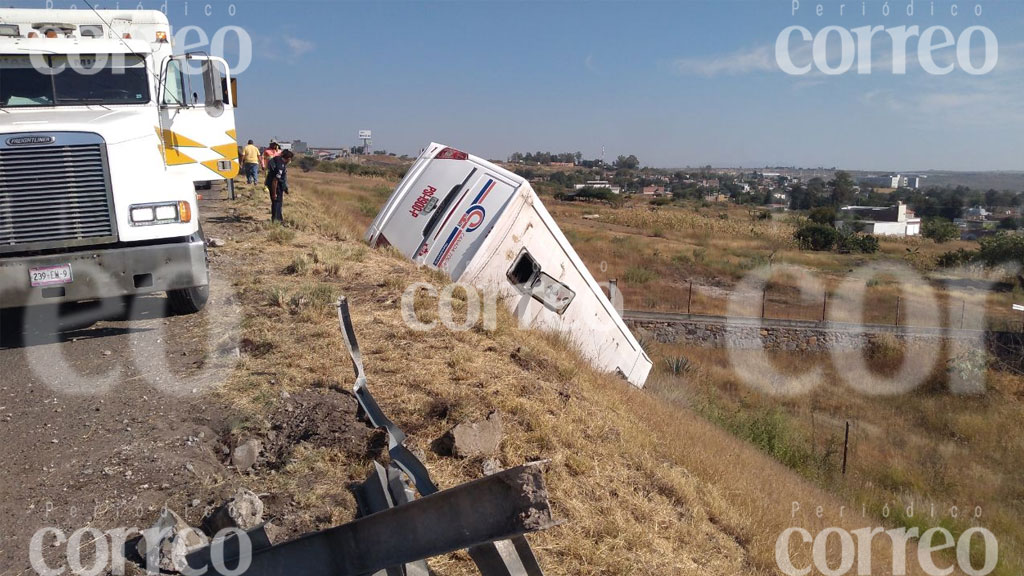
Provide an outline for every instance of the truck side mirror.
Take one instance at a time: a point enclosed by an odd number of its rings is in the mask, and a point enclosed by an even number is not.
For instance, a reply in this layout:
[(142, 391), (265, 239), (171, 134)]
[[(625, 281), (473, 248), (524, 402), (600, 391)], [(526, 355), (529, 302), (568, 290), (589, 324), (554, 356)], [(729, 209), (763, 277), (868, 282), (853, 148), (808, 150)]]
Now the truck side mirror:
[(205, 97), (205, 106), (208, 112), (214, 116), (219, 116), (224, 108), (225, 96), (224, 88), (220, 71), (214, 62), (207, 60), (202, 62), (202, 73)]

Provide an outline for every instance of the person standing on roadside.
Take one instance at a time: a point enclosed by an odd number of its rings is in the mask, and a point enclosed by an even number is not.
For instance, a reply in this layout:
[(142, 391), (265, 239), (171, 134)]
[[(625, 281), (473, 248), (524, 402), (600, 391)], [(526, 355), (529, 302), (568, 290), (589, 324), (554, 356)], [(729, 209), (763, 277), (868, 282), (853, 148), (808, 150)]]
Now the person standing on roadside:
[(281, 153), (280, 146), (277, 142), (271, 141), (267, 148), (265, 149), (261, 158), (261, 163), (264, 169), (269, 169), (269, 165), (270, 161)]
[(285, 150), (279, 155), (270, 159), (267, 169), (266, 186), (269, 191), (271, 203), (271, 222), (283, 223), (282, 208), (283, 210), (283, 195), (288, 193), (287, 172), (287, 166), (293, 157), (293, 153), (289, 150)]
[(251, 138), (243, 149), (242, 154), (243, 168), (246, 178), (246, 183), (253, 185), (258, 184), (258, 176), (260, 165), (260, 153), (258, 149), (254, 144), (254, 142)]

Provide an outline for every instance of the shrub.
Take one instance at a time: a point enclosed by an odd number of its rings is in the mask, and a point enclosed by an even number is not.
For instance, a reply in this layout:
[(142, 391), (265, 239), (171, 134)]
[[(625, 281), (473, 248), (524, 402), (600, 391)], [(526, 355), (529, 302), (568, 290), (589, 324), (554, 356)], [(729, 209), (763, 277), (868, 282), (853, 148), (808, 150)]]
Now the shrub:
[(858, 236), (859, 240), (860, 252), (867, 254), (871, 254), (876, 253), (879, 249), (879, 241), (874, 235), (866, 234)]
[(307, 155), (302, 155), (304, 156), (299, 157), (297, 163), (299, 167), (305, 172), (308, 172), (316, 168), (320, 163), (319, 159), (315, 157)]
[(808, 219), (814, 223), (834, 227), (836, 219), (836, 213), (834, 209), (830, 207), (819, 207), (811, 210), (808, 214)]
[(304, 254), (302, 254), (295, 257), (287, 268), (286, 272), (289, 274), (298, 275), (305, 275), (309, 273), (311, 268), (311, 263), (309, 257)]
[(684, 356), (680, 355), (680, 356), (665, 358), (665, 362), (669, 372), (673, 375), (676, 376), (683, 374), (689, 371), (691, 367), (689, 360)]
[(961, 248), (955, 251), (949, 251), (942, 254), (937, 258), (937, 264), (939, 267), (950, 268), (962, 266), (969, 264), (975, 260), (978, 256), (978, 251), (971, 251)]
[(1024, 263), (1024, 236), (1008, 234), (1004, 232), (991, 236), (985, 237), (980, 240), (981, 247), (978, 253), (978, 259), (991, 268), (1006, 263)]
[(943, 243), (960, 238), (960, 228), (948, 220), (943, 218), (930, 218), (925, 220), (922, 226), (922, 235), (927, 238), (931, 239), (937, 243)]
[(794, 237), (802, 249), (808, 249), (818, 251), (829, 251), (836, 245), (838, 238), (838, 234), (835, 229), (826, 225), (813, 223), (803, 224), (794, 234)]
[(272, 287), (267, 289), (265, 293), (267, 302), (270, 306), (275, 307), (284, 308), (288, 299), (288, 295), (286, 291), (279, 287)]
[(642, 266), (636, 265), (627, 269), (624, 275), (624, 280), (629, 283), (634, 284), (645, 284), (656, 279), (657, 279), (657, 274), (653, 271)]
[(875, 236), (868, 234), (864, 235), (854, 234), (839, 234), (837, 238), (837, 246), (840, 250), (857, 253), (872, 254), (877, 252), (879, 248), (879, 241)]
[(290, 244), (296, 235), (295, 231), (284, 227), (275, 223), (271, 227), (268, 233), (268, 239), (272, 242), (283, 245)]

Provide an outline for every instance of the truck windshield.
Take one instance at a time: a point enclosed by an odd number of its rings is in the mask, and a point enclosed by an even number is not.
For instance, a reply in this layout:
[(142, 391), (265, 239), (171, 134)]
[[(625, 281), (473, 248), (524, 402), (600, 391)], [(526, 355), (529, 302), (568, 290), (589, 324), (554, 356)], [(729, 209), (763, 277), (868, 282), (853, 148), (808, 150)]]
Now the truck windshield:
[(133, 55), (102, 55), (48, 55), (35, 57), (7, 55), (0, 56), (0, 107), (66, 106), (104, 104), (144, 104), (150, 101), (149, 83), (144, 62), (140, 57)]

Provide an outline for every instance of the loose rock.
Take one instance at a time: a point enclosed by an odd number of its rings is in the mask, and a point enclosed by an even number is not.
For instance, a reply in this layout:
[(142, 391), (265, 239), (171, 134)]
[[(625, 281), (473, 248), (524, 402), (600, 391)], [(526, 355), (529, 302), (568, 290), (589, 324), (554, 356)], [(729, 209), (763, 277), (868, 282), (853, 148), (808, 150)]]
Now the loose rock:
[(246, 488), (239, 488), (231, 500), (220, 507), (204, 520), (204, 526), (209, 534), (214, 534), (226, 528), (238, 528), (244, 531), (249, 531), (263, 524), (264, 504), (256, 494)]
[(177, 514), (166, 507), (153, 527), (143, 532), (143, 538), (139, 540), (136, 549), (139, 554), (144, 560), (144, 564), (151, 566), (155, 563), (161, 570), (177, 572), (181, 572), (188, 568), (186, 560), (187, 555), (209, 544), (209, 540), (202, 532), (191, 527)]
[(495, 411), (489, 414), (486, 420), (481, 422), (463, 423), (456, 426), (447, 434), (449, 441), (452, 455), (463, 458), (478, 456), (487, 456), (495, 454), (499, 448), (502, 436), (502, 421), (499, 413)]
[(245, 472), (252, 468), (256, 463), (262, 449), (262, 445), (260, 441), (256, 439), (250, 439), (235, 448), (231, 456), (232, 463), (240, 473)]

